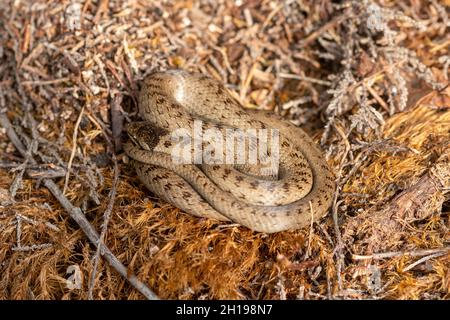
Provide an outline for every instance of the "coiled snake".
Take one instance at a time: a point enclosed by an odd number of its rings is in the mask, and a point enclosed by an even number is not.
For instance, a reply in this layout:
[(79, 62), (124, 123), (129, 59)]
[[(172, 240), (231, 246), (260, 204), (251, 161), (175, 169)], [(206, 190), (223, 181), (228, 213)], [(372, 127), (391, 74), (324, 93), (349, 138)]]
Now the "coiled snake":
[[(197, 216), (235, 222), (256, 231), (270, 233), (291, 229), (301, 228), (323, 217), (330, 206), (334, 189), (334, 178), (319, 148), (304, 131), (273, 114), (243, 108), (220, 83), (208, 77), (179, 70), (153, 73), (144, 80), (138, 98), (139, 112), (144, 121), (132, 123), (126, 128), (131, 141), (125, 144), (125, 151), (132, 160), (138, 176), (149, 190), (184, 211)], [(231, 149), (211, 148), (218, 138), (197, 140), (191, 135), (192, 141), (188, 143), (188, 151), (203, 150), (195, 163), (178, 163), (173, 156), (175, 148), (181, 148), (174, 138), (174, 132), (193, 132), (197, 127), (203, 135), (214, 130), (226, 139), (235, 138), (236, 132), (249, 132), (248, 140), (237, 138)], [(246, 158), (244, 162), (236, 163), (236, 159), (243, 154), (236, 152), (238, 143), (244, 141), (249, 154), (257, 149), (254, 138), (257, 131), (276, 132), (278, 136), (273, 135), (263, 144), (267, 149), (255, 163)], [(276, 154), (278, 167), (267, 170), (262, 175), (263, 163)], [(206, 161), (205, 150), (209, 150), (209, 157), (221, 159), (222, 162)], [(232, 151), (231, 162), (223, 162), (225, 151)]]

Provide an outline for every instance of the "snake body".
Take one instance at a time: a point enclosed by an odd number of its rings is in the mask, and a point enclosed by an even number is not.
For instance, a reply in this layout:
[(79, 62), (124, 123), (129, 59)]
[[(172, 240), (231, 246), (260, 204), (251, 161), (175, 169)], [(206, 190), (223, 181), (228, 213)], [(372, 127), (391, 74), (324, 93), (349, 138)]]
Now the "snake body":
[[(285, 121), (281, 117), (261, 111), (244, 109), (220, 83), (208, 77), (179, 70), (150, 74), (143, 82), (138, 99), (140, 115), (145, 121), (131, 123), (126, 130), (132, 141), (125, 144), (125, 152), (131, 158), (139, 178), (150, 191), (186, 212), (197, 216), (235, 222), (256, 231), (270, 233), (291, 229), (301, 228), (324, 216), (330, 206), (334, 189), (334, 181), (333, 176), (319, 148), (303, 130)], [(173, 132), (181, 128), (188, 131), (194, 130), (197, 120), (201, 120), (201, 132), (213, 129), (220, 133), (226, 138), (230, 138), (230, 129), (275, 130), (279, 133), (279, 171), (261, 174), (264, 157), (273, 154), (275, 150), (268, 148), (259, 162), (235, 164), (221, 163), (176, 163), (171, 155), (174, 148)], [(249, 141), (246, 146), (250, 149), (257, 148)], [(208, 148), (208, 142), (201, 142), (201, 147)]]

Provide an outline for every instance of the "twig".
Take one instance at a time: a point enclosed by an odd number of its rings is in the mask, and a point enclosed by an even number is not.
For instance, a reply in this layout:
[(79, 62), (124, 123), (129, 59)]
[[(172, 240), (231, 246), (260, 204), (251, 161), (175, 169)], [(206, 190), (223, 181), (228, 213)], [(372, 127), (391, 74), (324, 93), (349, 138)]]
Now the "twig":
[(35, 85), (39, 86), (55, 84), (65, 82), (71, 81), (69, 77), (65, 77), (63, 78), (49, 80), (43, 81), (45, 80), (31, 81), (23, 81), (22, 84), (25, 85)]
[(114, 169), (114, 178), (112, 186), (109, 197), (110, 199), (107, 207), (104, 214), (104, 220), (102, 225), (102, 229), (97, 247), (96, 253), (94, 259), (94, 265), (92, 273), (89, 284), (88, 297), (89, 301), (93, 299), (93, 289), (95, 285), (95, 280), (97, 272), (98, 264), (100, 256), (100, 250), (104, 245), (104, 240), (110, 218), (112, 211), (116, 195), (118, 181), (119, 179), (119, 172), (120, 172), (116, 156), (113, 153)]
[[(151, 289), (150, 289), (125, 267), (104, 244), (100, 244), (99, 239), (99, 235), (86, 218), (80, 208), (74, 207), (64, 195), (56, 184), (51, 179), (44, 179), (43, 183), (57, 199), (73, 220), (77, 223), (88, 238), (95, 246), (101, 245), (102, 253), (107, 262), (120, 274), (129, 281), (131, 285), (135, 288), (148, 299), (153, 300), (159, 299)], [(8, 137), (22, 155), (22, 156), (27, 157), (26, 149), (17, 136), (9, 120), (4, 113), (0, 113), (0, 123), (6, 130)], [(35, 160), (30, 156), (29, 160), (32, 164), (36, 164)]]
[(33, 251), (43, 249), (45, 249), (53, 246), (53, 244), (49, 243), (45, 243), (43, 244), (34, 245), (28, 246), (18, 246), (12, 247), (12, 250), (15, 251)]
[(67, 171), (62, 168), (57, 168), (59, 169), (39, 170), (27, 169), (26, 172), (28, 177), (31, 178), (35, 179), (50, 178), (50, 179), (55, 178), (64, 177), (66, 176), (66, 172)]
[(99, 59), (99, 55), (95, 55), (94, 58), (94, 60), (99, 67), (100, 72), (105, 82), (107, 89), (108, 96), (110, 93), (110, 86), (106, 73), (104, 69), (104, 65), (100, 58)]
[(337, 272), (336, 270), (337, 275), (338, 285), (339, 291), (342, 291), (343, 287), (343, 281), (342, 283), (341, 273), (343, 269), (344, 265), (344, 256), (342, 252), (343, 247), (343, 243), (341, 234), (339, 228), (337, 213), (338, 208), (340, 204), (343, 200), (337, 202), (338, 195), (338, 191), (337, 190), (335, 194), (334, 203), (332, 209), (332, 215), (334, 228), (337, 241), (335, 249), (336, 256), (337, 262)]
[(122, 102), (123, 96), (120, 94), (115, 94), (112, 99), (111, 107), (110, 111), (111, 115), (111, 122), (112, 136), (114, 147), (115, 153), (122, 149), (122, 143), (121, 136), (123, 129), (124, 118), (120, 106)]
[(364, 84), (364, 86), (368, 91), (375, 99), (385, 111), (389, 112), (389, 107), (387, 104), (377, 93), (370, 85), (366, 84)]
[(314, 78), (310, 77), (293, 74), (283, 73), (278, 73), (279, 77), (287, 79), (292, 79), (304, 81), (318, 84), (329, 87), (333, 84), (331, 82)]
[(397, 257), (409, 256), (413, 257), (431, 255), (429, 254), (443, 253), (443, 254), (449, 251), (450, 251), (450, 246), (445, 247), (433, 249), (427, 249), (412, 251), (401, 251), (381, 253), (377, 253), (370, 255), (360, 255), (352, 254), (352, 259), (355, 260), (368, 260), (373, 259), (377, 260), (381, 259)]
[(51, 223), (48, 222), (42, 223), (23, 215), (16, 213), (16, 217), (29, 223), (33, 225), (38, 225), (43, 224), (49, 228), (56, 232), (60, 232), (61, 230), (56, 226)]
[(70, 172), (75, 154), (76, 150), (77, 142), (78, 129), (83, 115), (84, 113), (84, 107), (85, 109), (84, 105), (81, 110), (77, 120), (75, 124), (72, 140), (72, 149), (67, 167), (66, 177), (65, 180), (63, 190), (63, 194), (65, 194), (67, 189), (70, 175)]
[(339, 293), (343, 290), (342, 280), (341, 277), (341, 273), (344, 267), (344, 263), (343, 244), (342, 238), (339, 227), (338, 219), (338, 215), (337, 211), (342, 200), (338, 201), (340, 185), (342, 184), (342, 171), (344, 164), (346, 158), (351, 149), (350, 144), (345, 134), (342, 130), (338, 125), (334, 125), (335, 130), (338, 132), (345, 144), (345, 150), (340, 163), (338, 172), (337, 177), (337, 182), (336, 190), (334, 196), (332, 208), (332, 214), (334, 229), (336, 236), (337, 242), (335, 250), (337, 259), (337, 274)]
[(301, 97), (287, 102), (282, 105), (281, 108), (283, 110), (289, 109), (293, 107), (298, 107), (298, 105), (307, 103), (312, 101), (312, 98), (309, 96), (305, 96), (307, 97)]
[(411, 264), (405, 268), (404, 267), (403, 272), (406, 272), (410, 270), (420, 264), (428, 260), (439, 257), (445, 255), (445, 252), (441, 252), (439, 253), (431, 254), (431, 255), (424, 257)]
[(0, 123), (5, 130), (6, 128), (6, 133), (9, 138), (18, 151), (24, 156), (26, 157), (27, 153), (27, 151), (25, 147), (20, 140), (13, 128), (9, 120), (4, 113), (0, 113)]
[(307, 46), (319, 37), (325, 32), (351, 17), (351, 14), (348, 12), (334, 18), (334, 19), (325, 24), (321, 27), (310, 34), (299, 44), (300, 48), (303, 48)]
[(261, 35), (264, 31), (264, 30), (270, 22), (275, 15), (282, 9), (285, 4), (286, 6), (293, 2), (292, 0), (290, 2), (289, 0), (286, 4), (284, 3), (283, 3), (274, 8), (269, 14), (266, 19), (263, 23), (261, 28), (260, 31)]
[(11, 197), (14, 198), (16, 194), (17, 190), (19, 190), (20, 187), (21, 189), (23, 174), (25, 173), (27, 165), (27, 161), (26, 159), (23, 163), (16, 168), (10, 171), (19, 171), (17, 175), (15, 177), (12, 183), (11, 182), (10, 191)]

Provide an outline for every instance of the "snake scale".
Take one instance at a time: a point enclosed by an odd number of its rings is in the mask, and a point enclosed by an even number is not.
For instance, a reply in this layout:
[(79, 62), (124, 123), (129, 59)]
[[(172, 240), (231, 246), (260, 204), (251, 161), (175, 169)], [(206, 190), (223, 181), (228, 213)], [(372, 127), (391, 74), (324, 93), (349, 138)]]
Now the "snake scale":
[[(256, 231), (269, 233), (301, 228), (323, 217), (330, 207), (334, 190), (334, 178), (319, 148), (304, 131), (274, 114), (256, 110), (244, 109), (221, 83), (206, 76), (179, 70), (151, 73), (143, 82), (138, 96), (139, 112), (144, 121), (130, 123), (126, 129), (131, 141), (124, 145), (126, 154), (130, 157), (140, 179), (148, 189), (158, 196), (186, 212), (196, 216), (234, 222)], [(231, 130), (276, 130), (279, 134), (276, 147), (268, 147), (257, 162), (232, 163), (222, 162), (177, 163), (172, 156), (176, 144), (172, 134), (181, 128), (190, 132), (195, 129), (196, 122), (201, 121), (201, 133), (213, 129), (230, 139)], [(262, 174), (263, 161), (276, 152), (278, 156), (278, 170)], [(250, 151), (257, 149), (250, 136), (245, 145)], [(215, 139), (201, 142), (197, 147), (207, 148)], [(195, 139), (189, 145), (189, 150), (194, 150), (197, 143)], [(214, 148), (209, 155), (214, 155)], [(236, 160), (236, 155), (230, 160)]]

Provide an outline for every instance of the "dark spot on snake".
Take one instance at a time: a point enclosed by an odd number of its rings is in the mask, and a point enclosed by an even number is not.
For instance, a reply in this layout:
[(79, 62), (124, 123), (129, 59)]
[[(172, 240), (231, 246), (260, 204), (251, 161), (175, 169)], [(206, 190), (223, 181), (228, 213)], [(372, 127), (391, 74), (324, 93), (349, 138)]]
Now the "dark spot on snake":
[(224, 92), (224, 90), (222, 86), (220, 84), (217, 88), (216, 94), (220, 96), (222, 96)]
[(192, 196), (191, 195), (189, 192), (184, 191), (183, 193), (182, 191), (182, 194), (184, 198), (188, 198)]
[(163, 104), (165, 101), (165, 99), (161, 97), (157, 97), (156, 99), (156, 103), (159, 104)]
[(224, 103), (230, 105), (236, 102), (232, 99), (228, 97), (224, 99)]
[(178, 110), (179, 109), (179, 105), (176, 103), (172, 102), (171, 105), (171, 109), (174, 110)]

